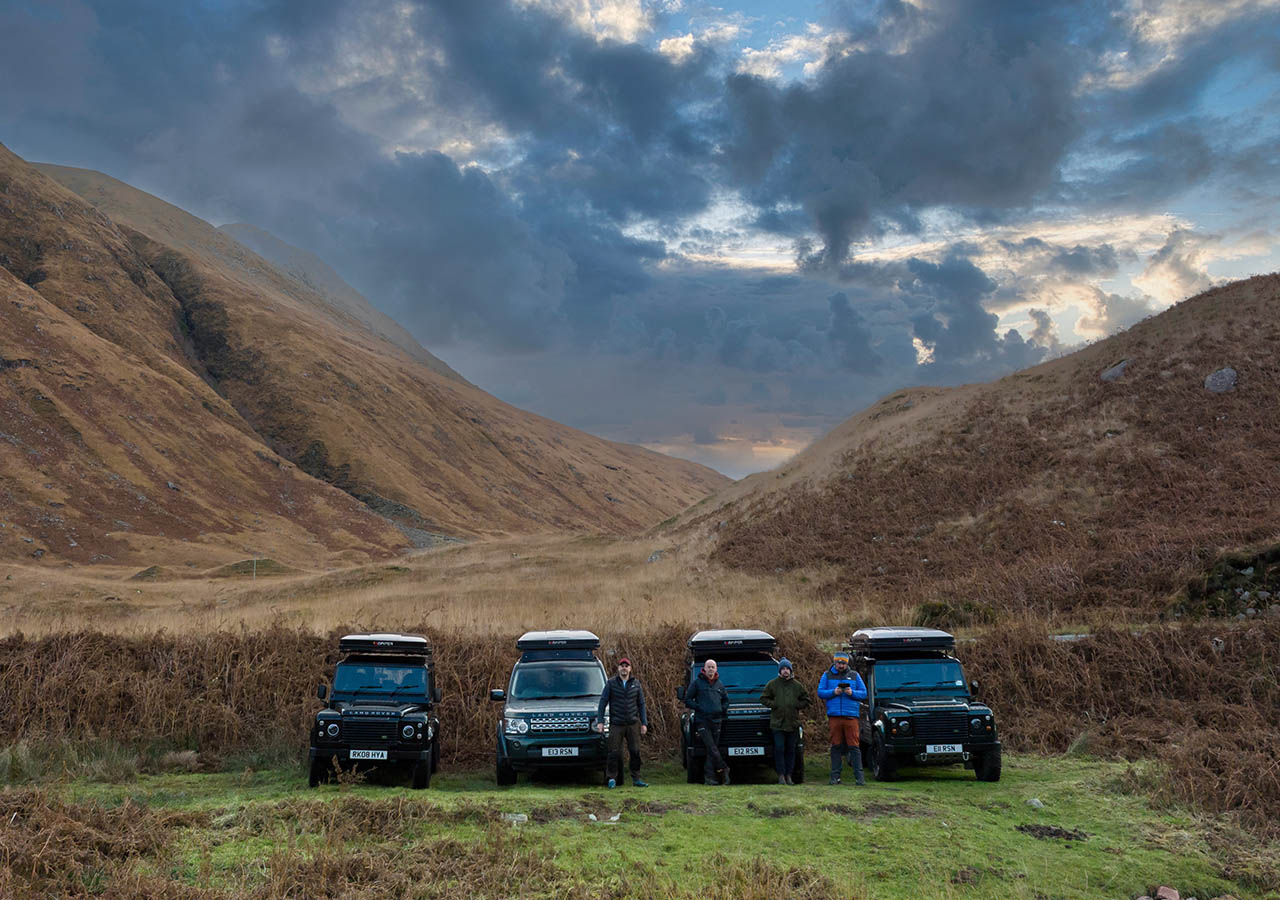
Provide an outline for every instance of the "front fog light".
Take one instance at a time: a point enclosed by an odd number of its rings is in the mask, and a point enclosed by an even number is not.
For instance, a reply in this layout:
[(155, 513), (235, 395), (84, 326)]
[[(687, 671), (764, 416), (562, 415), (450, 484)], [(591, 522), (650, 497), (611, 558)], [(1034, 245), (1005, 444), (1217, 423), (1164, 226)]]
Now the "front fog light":
[(330, 723), (326, 729), (328, 736), (332, 737), (336, 737), (339, 733), (339, 725), (336, 723)]
[(404, 739), (409, 740), (413, 738), (414, 734), (414, 728), (412, 724), (407, 724), (402, 727), (401, 733)]

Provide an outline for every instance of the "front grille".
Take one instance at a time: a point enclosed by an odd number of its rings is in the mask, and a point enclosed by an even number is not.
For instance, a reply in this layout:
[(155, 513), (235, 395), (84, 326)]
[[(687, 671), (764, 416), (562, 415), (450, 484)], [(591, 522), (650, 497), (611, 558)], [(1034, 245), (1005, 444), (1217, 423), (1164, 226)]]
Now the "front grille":
[(344, 719), (341, 725), (341, 738), (349, 743), (370, 743), (375, 744), (396, 742), (399, 738), (399, 719), (377, 719), (355, 720)]
[(723, 743), (729, 746), (759, 745), (764, 743), (768, 730), (768, 718), (759, 717), (729, 717), (724, 721), (721, 734)]
[(969, 714), (962, 713), (932, 713), (921, 715), (913, 715), (911, 719), (914, 736), (923, 741), (934, 741), (942, 743), (960, 743), (969, 735), (967, 730)]
[(536, 717), (530, 719), (530, 732), (547, 733), (555, 733), (588, 732), (590, 721), (588, 716), (555, 716), (553, 717)]

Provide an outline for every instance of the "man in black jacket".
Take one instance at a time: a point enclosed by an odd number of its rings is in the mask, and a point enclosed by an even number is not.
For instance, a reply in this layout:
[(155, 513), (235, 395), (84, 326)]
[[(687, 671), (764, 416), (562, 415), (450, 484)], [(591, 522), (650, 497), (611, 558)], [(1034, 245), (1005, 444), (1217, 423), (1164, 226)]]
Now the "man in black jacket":
[(621, 780), (622, 744), (625, 736), (629, 758), (629, 766), (633, 784), (637, 787), (649, 786), (638, 776), (641, 765), (639, 737), (647, 733), (647, 715), (642, 685), (632, 675), (630, 659), (624, 657), (618, 661), (617, 675), (607, 681), (600, 698), (596, 730), (603, 730), (603, 719), (608, 706), (610, 727), (608, 739), (607, 786), (614, 789)]
[[(691, 682), (684, 695), (684, 704), (693, 711), (692, 731), (695, 738), (705, 747), (704, 784), (729, 784), (729, 770), (720, 753), (718, 746), (722, 724), (729, 711), (729, 701), (726, 689), (718, 677), (718, 666), (715, 660), (708, 659), (699, 673)], [(721, 778), (717, 783), (716, 776)]]

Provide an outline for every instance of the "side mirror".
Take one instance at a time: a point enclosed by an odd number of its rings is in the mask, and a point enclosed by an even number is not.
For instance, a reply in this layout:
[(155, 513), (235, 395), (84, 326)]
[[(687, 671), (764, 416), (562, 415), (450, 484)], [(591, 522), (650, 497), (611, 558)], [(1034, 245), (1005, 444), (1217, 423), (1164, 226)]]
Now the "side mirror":
[(683, 701), (685, 693), (685, 688), (683, 685), (676, 688), (676, 695), (679, 700)]
[(442, 692), (439, 686), (433, 686), (431, 696), (434, 703), (440, 703), (442, 699)]
[(327, 700), (328, 694), (328, 687), (322, 683), (317, 686), (316, 694), (317, 698), (323, 701)]
[(504, 701), (506, 698), (505, 691), (501, 689), (491, 689), (489, 692), (489, 699), (492, 701)]
[(971, 679), (969, 683), (971, 696), (977, 697), (980, 689), (980, 682), (976, 679)]

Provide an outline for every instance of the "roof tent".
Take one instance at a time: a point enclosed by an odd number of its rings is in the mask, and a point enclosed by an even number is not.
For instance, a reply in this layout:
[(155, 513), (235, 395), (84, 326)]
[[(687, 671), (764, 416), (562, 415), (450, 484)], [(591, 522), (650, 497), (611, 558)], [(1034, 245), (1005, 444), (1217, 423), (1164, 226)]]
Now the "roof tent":
[(874, 656), (886, 653), (897, 653), (919, 651), (929, 651), (952, 652), (955, 647), (955, 639), (950, 633), (936, 629), (919, 627), (875, 627), (857, 630), (852, 636), (850, 644), (853, 652), (859, 655)]
[(377, 634), (350, 634), (340, 638), (339, 651), (345, 654), (375, 654), (423, 657), (431, 655), (431, 650), (425, 637), (414, 635), (381, 633)]
[(695, 633), (689, 639), (687, 645), (690, 654), (695, 661), (703, 661), (709, 658), (715, 659), (746, 656), (755, 657), (767, 657), (776, 650), (776, 639), (767, 632), (756, 630), (709, 630)]
[(599, 647), (600, 639), (593, 632), (582, 630), (553, 630), (528, 632), (518, 639), (517, 648), (522, 651), (521, 662), (545, 660), (568, 659), (595, 659), (593, 651)]

